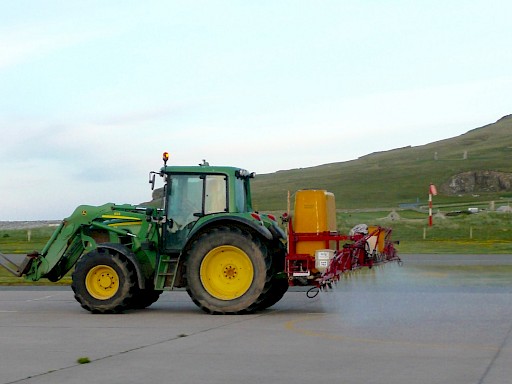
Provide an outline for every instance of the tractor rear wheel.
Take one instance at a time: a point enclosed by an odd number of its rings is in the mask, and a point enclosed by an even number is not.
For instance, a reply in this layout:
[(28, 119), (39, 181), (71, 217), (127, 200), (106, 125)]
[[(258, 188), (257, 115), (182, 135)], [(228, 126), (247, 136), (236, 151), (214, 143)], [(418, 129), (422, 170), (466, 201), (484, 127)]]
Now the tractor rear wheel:
[(288, 279), (284, 276), (279, 276), (279, 274), (283, 273), (285, 268), (285, 264), (286, 250), (283, 245), (277, 244), (273, 250), (272, 264), (273, 270), (273, 278), (272, 276), (270, 287), (265, 296), (265, 297), (258, 306), (258, 310), (262, 310), (272, 306), (282, 299), (284, 295), (288, 290), (289, 286)]
[(271, 286), (262, 302), (258, 306), (258, 310), (266, 309), (272, 306), (281, 300), (286, 292), (288, 291), (289, 285), (287, 278), (273, 278), (271, 282)]
[(149, 279), (151, 280), (146, 281), (146, 288), (142, 289), (138, 288), (134, 293), (132, 301), (131, 308), (136, 309), (143, 309), (151, 305), (158, 300), (163, 291), (154, 289), (153, 278)]
[(201, 235), (192, 245), (186, 261), (186, 269), (187, 291), (195, 304), (208, 313), (217, 314), (232, 314), (249, 313), (258, 309), (258, 305), (265, 297), (270, 286), (271, 276), (271, 263), (269, 254), (264, 244), (250, 234), (237, 228), (221, 227), (211, 230)]
[(98, 248), (83, 256), (78, 262), (72, 277), (72, 288), (75, 294), (75, 298), (81, 305), (85, 309), (93, 313), (118, 313), (131, 308), (134, 295), (137, 289), (137, 285), (134, 271), (130, 263), (118, 253), (114, 250), (106, 248)]

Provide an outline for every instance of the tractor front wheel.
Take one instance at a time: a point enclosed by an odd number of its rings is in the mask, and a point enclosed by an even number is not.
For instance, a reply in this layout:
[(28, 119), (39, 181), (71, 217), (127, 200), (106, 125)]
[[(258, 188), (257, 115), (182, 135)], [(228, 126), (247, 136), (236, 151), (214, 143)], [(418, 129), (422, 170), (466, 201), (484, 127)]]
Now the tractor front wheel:
[(135, 274), (131, 265), (125, 258), (114, 250), (106, 248), (98, 248), (83, 256), (78, 262), (72, 277), (72, 287), (76, 299), (84, 309), (94, 313), (119, 313), (132, 307), (133, 296), (137, 289)]
[(186, 266), (187, 291), (195, 304), (208, 313), (219, 314), (229, 314), (250, 313), (257, 309), (260, 302), (266, 297), (266, 293), (270, 287), (271, 276), (270, 259), (267, 249), (259, 240), (248, 233), (236, 228), (223, 227), (213, 229), (199, 237), (193, 244), (188, 254)]

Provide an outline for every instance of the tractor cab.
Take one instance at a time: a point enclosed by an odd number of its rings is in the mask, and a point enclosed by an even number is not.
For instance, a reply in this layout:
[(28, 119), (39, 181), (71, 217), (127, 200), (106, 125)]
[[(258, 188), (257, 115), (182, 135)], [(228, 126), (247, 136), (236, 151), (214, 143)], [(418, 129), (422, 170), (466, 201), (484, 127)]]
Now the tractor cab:
[(252, 211), (249, 179), (255, 175), (242, 169), (233, 167), (214, 167), (204, 163), (198, 166), (163, 166), (161, 173), (165, 179), (164, 208), (166, 220), (164, 226), (163, 248), (166, 253), (180, 253), (194, 229), (215, 218), (221, 216), (246, 215)]

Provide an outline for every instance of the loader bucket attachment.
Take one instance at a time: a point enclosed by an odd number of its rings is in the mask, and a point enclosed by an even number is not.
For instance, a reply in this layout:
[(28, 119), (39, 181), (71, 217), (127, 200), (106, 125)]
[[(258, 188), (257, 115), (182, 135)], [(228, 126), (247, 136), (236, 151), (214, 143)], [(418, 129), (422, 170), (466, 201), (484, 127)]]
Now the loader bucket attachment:
[(5, 255), (0, 252), (0, 265), (2, 266), (12, 274), (15, 276), (20, 277), (28, 272), (30, 268), (33, 258), (27, 255), (19, 265)]

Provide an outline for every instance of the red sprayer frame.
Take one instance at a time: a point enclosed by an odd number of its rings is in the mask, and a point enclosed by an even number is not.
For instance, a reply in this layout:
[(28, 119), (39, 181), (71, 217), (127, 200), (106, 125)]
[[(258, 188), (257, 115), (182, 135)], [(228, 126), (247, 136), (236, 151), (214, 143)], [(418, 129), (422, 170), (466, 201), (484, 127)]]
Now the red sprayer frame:
[[(304, 233), (296, 233), (293, 229), (292, 220), (284, 216), (284, 220), (288, 225), (288, 253), (285, 259), (285, 269), (290, 285), (310, 285), (322, 288), (339, 279), (341, 274), (348, 271), (363, 267), (371, 268), (372, 266), (390, 261), (401, 261), (394, 246), (399, 241), (391, 241), (392, 229), (378, 226), (372, 227), (366, 234), (358, 233), (351, 235), (343, 235), (336, 232)], [(297, 247), (299, 242), (324, 242), (325, 249), (332, 249), (335, 253), (324, 271), (320, 273), (315, 264), (315, 257), (309, 254), (297, 254)], [(377, 244), (372, 250), (368, 240), (373, 236), (379, 237), (384, 236), (382, 248), (379, 252)]]

